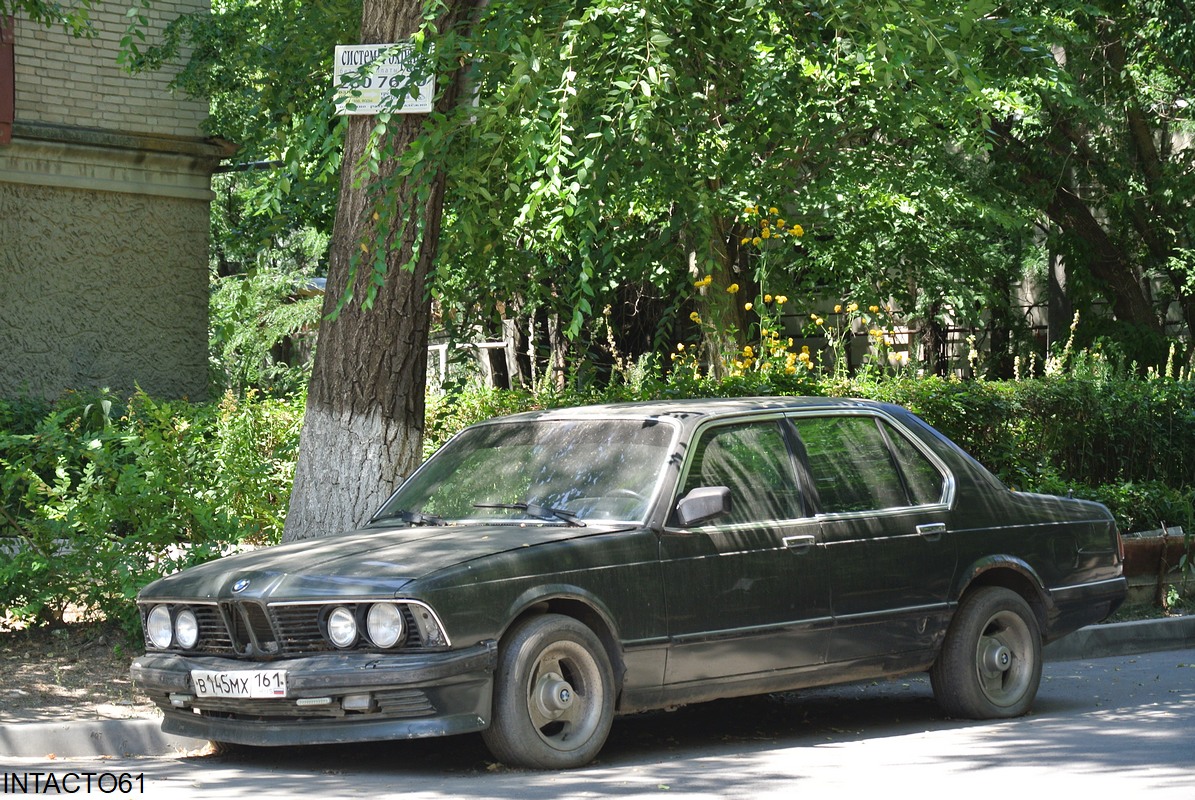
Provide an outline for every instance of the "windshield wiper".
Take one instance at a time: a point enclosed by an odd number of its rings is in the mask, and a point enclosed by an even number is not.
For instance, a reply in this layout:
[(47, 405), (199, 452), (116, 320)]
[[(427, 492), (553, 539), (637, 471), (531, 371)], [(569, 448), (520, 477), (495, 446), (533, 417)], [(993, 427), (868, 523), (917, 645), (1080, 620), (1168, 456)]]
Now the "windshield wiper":
[(414, 511), (400, 510), (382, 515), (371, 519), (368, 524), (397, 520), (415, 526), (447, 526), (447, 522), (444, 518), (433, 515), (429, 515)]
[(563, 521), (571, 526), (580, 527), (586, 527), (585, 523), (578, 520), (576, 514), (566, 510), (553, 508), (532, 503), (521, 502), (519, 503), (473, 503), (474, 508), (491, 508), (524, 511), (529, 515), (538, 519)]

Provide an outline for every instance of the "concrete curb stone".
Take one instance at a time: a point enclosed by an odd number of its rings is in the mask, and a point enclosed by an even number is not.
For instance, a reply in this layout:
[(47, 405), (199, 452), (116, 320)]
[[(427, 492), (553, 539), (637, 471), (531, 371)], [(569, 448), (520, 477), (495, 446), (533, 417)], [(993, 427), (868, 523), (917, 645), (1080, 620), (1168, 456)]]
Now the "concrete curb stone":
[[(62, 720), (51, 722), (22, 722), (6, 724), (0, 731), (0, 756), (42, 758), (52, 754), (57, 757), (155, 756), (194, 751), (207, 745), (201, 740), (162, 733), (156, 717), (120, 720)], [(1047, 661), (1083, 660), (1108, 656), (1119, 656), (1150, 652), (1195, 648), (1195, 615), (1190, 616), (1089, 626), (1047, 646), (1043, 652)]]

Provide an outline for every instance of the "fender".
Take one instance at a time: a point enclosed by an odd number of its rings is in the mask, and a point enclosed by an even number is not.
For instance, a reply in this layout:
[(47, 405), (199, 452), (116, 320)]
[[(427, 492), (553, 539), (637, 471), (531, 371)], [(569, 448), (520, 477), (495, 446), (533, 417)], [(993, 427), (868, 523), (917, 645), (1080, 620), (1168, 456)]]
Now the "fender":
[(505, 635), (511, 624), (538, 605), (546, 605), (555, 601), (569, 601), (582, 604), (598, 617), (605, 630), (594, 630), (601, 638), (610, 637), (607, 646), (613, 645), (617, 649), (621, 649), (621, 641), (614, 618), (606, 604), (591, 592), (571, 584), (546, 584), (529, 588), (514, 599), (506, 611), (504, 624), (498, 635), (499, 641)]
[[(995, 554), (982, 557), (959, 572), (958, 581), (952, 593), (952, 600), (956, 605), (968, 588), (977, 582), (1005, 585), (1009, 588), (1031, 587), (1035, 596), (1025, 598), (1043, 609), (1051, 608), (1052, 603), (1043, 581), (1035, 569), (1024, 560), (1007, 554)], [(993, 571), (1013, 572), (1022, 580), (988, 580), (984, 578), (994, 578)]]

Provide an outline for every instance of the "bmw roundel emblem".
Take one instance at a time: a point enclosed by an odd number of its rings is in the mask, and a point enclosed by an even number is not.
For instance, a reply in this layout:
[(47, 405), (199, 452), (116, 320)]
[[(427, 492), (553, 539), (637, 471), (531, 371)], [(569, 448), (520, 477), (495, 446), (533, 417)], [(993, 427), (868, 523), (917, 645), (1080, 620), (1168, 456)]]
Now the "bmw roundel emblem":
[(236, 581), (233, 585), (232, 590), (234, 593), (238, 593), (242, 591), (247, 588), (250, 584), (250, 580), (242, 578)]

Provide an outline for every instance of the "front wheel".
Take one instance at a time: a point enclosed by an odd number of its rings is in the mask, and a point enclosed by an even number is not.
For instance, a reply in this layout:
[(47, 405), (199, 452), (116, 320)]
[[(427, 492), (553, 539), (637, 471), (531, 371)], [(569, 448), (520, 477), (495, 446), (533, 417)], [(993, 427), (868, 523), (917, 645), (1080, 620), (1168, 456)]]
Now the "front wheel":
[(1029, 605), (1019, 594), (1001, 587), (984, 587), (965, 597), (948, 630), (943, 647), (930, 673), (931, 682), (937, 702), (948, 715), (959, 718), (983, 719), (1016, 717), (1027, 713), (1033, 703), (1040, 683), (1042, 669), (1042, 644), (1038, 621)]
[(601, 642), (591, 629), (571, 617), (549, 614), (528, 619), (512, 629), (501, 643), (494, 687), (493, 717), (489, 728), (481, 733), (490, 752), (505, 764), (542, 769), (564, 769), (584, 766), (598, 754), (610, 731), (614, 710), (614, 680), (610, 661)]

